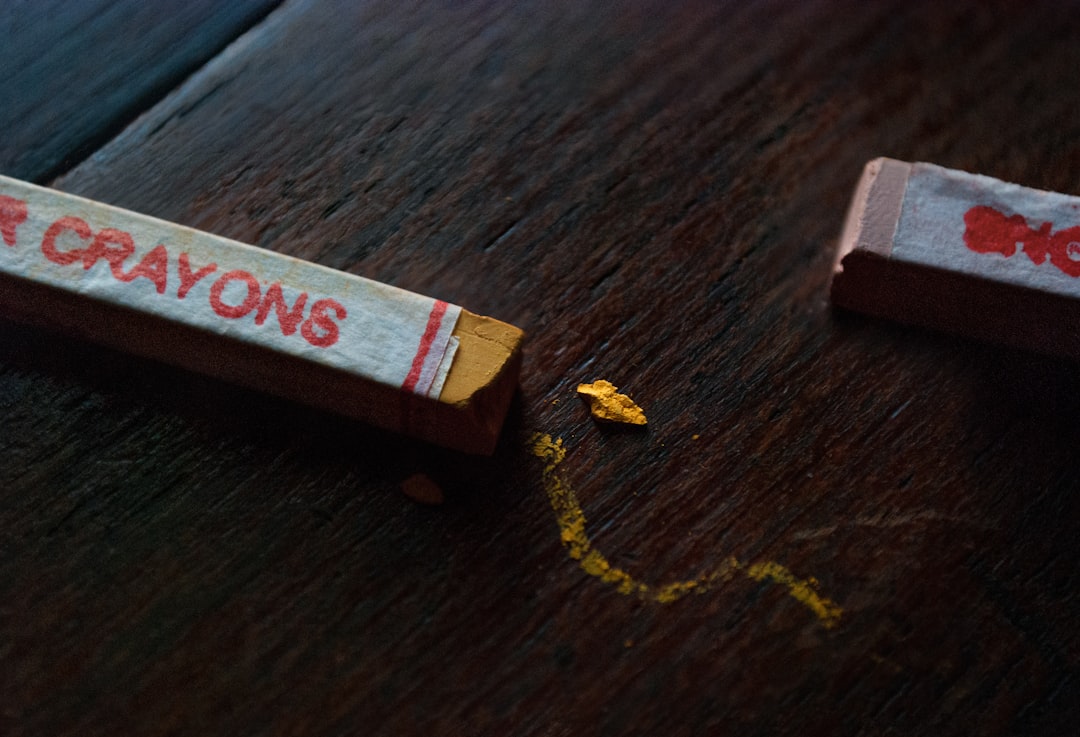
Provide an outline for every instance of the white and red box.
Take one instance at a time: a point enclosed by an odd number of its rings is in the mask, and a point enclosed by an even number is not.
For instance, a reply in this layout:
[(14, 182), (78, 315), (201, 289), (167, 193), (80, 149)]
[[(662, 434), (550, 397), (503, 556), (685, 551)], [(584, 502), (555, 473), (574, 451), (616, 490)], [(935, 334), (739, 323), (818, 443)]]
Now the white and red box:
[(841, 237), (831, 295), (835, 305), (882, 317), (1048, 353), (1080, 358), (1080, 197), (1038, 190), (934, 165), (879, 158), (868, 163), (856, 188)]

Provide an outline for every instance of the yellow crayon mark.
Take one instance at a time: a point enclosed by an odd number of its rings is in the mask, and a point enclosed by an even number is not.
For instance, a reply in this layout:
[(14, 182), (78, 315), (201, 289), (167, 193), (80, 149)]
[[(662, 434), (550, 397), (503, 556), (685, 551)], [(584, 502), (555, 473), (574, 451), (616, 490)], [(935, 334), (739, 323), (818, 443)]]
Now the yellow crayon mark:
[(842, 609), (831, 600), (821, 597), (817, 590), (818, 582), (814, 577), (804, 580), (799, 580), (785, 567), (775, 562), (770, 561), (751, 565), (744, 571), (747, 576), (757, 581), (771, 580), (787, 587), (790, 595), (811, 609), (827, 627), (836, 626), (842, 614)]
[(568, 550), (570, 557), (578, 561), (581, 568), (586, 572), (616, 586), (619, 593), (644, 595), (648, 589), (645, 585), (634, 581), (630, 575), (609, 563), (604, 556), (593, 548), (585, 530), (585, 517), (572, 489), (565, 485), (555, 473), (556, 467), (566, 458), (561, 439), (553, 441), (549, 435), (534, 437), (533, 453), (545, 461), (544, 470), (545, 487), (552, 507), (555, 512), (563, 544)]
[(593, 546), (586, 532), (586, 518), (575, 493), (556, 472), (566, 453), (562, 440), (547, 434), (536, 433), (531, 438), (531, 452), (544, 461), (543, 482), (560, 531), (561, 540), (570, 555), (586, 573), (615, 586), (618, 593), (635, 595), (664, 604), (676, 601), (690, 594), (702, 594), (714, 589), (718, 583), (730, 580), (737, 571), (755, 581), (770, 581), (786, 587), (789, 595), (812, 610), (826, 628), (836, 627), (843, 612), (840, 606), (818, 593), (816, 578), (798, 579), (784, 565), (771, 561), (746, 566), (734, 557), (728, 557), (717, 569), (690, 580), (678, 581), (658, 587), (652, 587), (633, 578), (629, 573), (613, 565)]

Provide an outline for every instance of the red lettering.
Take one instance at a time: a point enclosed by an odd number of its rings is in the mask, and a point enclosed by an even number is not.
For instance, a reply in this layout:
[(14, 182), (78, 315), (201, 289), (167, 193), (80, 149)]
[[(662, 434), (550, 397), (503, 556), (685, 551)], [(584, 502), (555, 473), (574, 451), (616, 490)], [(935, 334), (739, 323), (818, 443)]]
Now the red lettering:
[(280, 283), (275, 283), (269, 287), (263, 300), (259, 306), (255, 319), (256, 325), (262, 325), (268, 316), (271, 309), (275, 310), (283, 335), (292, 335), (303, 318), (303, 313), (308, 297), (307, 292), (301, 293), (290, 310), (285, 300)]
[[(310, 344), (316, 347), (328, 347), (336, 342), (339, 337), (339, 327), (327, 313), (327, 309), (332, 309), (338, 320), (344, 320), (347, 316), (346, 308), (334, 299), (320, 299), (313, 304), (310, 315), (301, 327), (301, 334)], [(316, 332), (316, 326), (320, 332)]]
[(1025, 221), (1020, 215), (1008, 218), (994, 208), (983, 206), (976, 206), (967, 211), (964, 216), (965, 226), (964, 240), (969, 249), (981, 253), (1000, 253), (1008, 258), (1016, 253), (1017, 234), (1021, 237), (1029, 230)]
[[(254, 276), (245, 270), (234, 270), (225, 273), (211, 286), (210, 297), (210, 304), (214, 311), (222, 317), (233, 319), (244, 317), (258, 305), (261, 294), (258, 282)], [(223, 292), (228, 284), (234, 281), (243, 281), (247, 287), (247, 294), (242, 303), (236, 306), (225, 304), (222, 300)]]
[(1073, 277), (1080, 277), (1080, 226), (1071, 227), (1055, 233), (1051, 232), (1052, 224), (1044, 221), (1037, 230), (1029, 227), (1024, 217), (1020, 215), (1007, 216), (992, 207), (976, 206), (967, 211), (964, 217), (966, 229), (964, 235), (965, 243), (969, 249), (982, 253), (999, 253), (1006, 257), (1014, 256), (1019, 246), (1034, 264), (1041, 265), (1049, 258), (1050, 262), (1064, 273)]
[[(347, 316), (347, 309), (337, 300), (327, 298), (315, 300), (305, 321), (304, 313), (310, 299), (307, 292), (300, 293), (290, 307), (280, 282), (271, 283), (264, 295), (257, 277), (245, 270), (232, 270), (221, 275), (210, 286), (209, 303), (215, 314), (227, 319), (239, 319), (255, 311), (255, 323), (262, 326), (273, 312), (283, 335), (290, 336), (298, 331), (311, 346), (326, 348), (340, 340), (340, 324)], [(106, 228), (95, 234), (87, 222), (76, 216), (67, 216), (53, 222), (42, 237), (41, 252), (51, 262), (62, 265), (81, 263), (84, 270), (89, 270), (100, 260), (106, 261), (114, 278), (122, 282), (131, 282), (140, 277), (150, 280), (159, 294), (166, 294), (169, 277), (169, 253), (164, 243), (157, 245), (143, 256), (130, 270), (125, 272), (124, 265), (136, 249), (131, 234), (118, 229)], [(0, 194), (0, 231), (9, 246), (15, 244), (15, 230), (27, 217), (26, 203)], [(195, 285), (219, 269), (215, 262), (193, 270), (188, 252), (178, 256), (179, 287), (175, 296), (183, 300)], [(1055, 248), (1080, 275), (1080, 226), (1073, 235), (1069, 230), (1060, 235), (1069, 235)], [(68, 232), (89, 245), (61, 250), (56, 242)], [(229, 290), (233, 282), (239, 285)]]
[(0, 233), (8, 246), (13, 247), (16, 243), (16, 229), (28, 218), (28, 211), (26, 202), (6, 195), (0, 195)]
[(144, 277), (153, 282), (158, 293), (162, 294), (166, 291), (168, 270), (168, 255), (164, 245), (159, 244), (144, 256), (142, 260), (127, 273), (121, 277), (122, 281), (129, 282), (139, 277)]
[(1055, 234), (1049, 239), (1050, 245), (1050, 259), (1052, 263), (1069, 276), (1074, 277), (1080, 277), (1080, 226), (1076, 226), (1061, 231)]
[(180, 285), (177, 292), (178, 299), (184, 299), (189, 291), (198, 281), (212, 273), (217, 269), (217, 263), (211, 263), (192, 273), (188, 253), (182, 252), (179, 256), (178, 261), (179, 265)]
[(82, 254), (83, 268), (88, 271), (99, 260), (103, 259), (107, 262), (114, 277), (118, 280), (124, 281), (123, 263), (135, 250), (133, 239), (128, 233), (117, 229), (105, 228), (98, 232), (91, 244)]
[(85, 221), (78, 217), (68, 216), (55, 221), (47, 230), (42, 239), (41, 250), (48, 260), (61, 265), (70, 265), (79, 259), (87, 249), (75, 249), (68, 251), (59, 251), (56, 247), (56, 239), (64, 230), (71, 230), (81, 239), (88, 240), (93, 237), (92, 229)]

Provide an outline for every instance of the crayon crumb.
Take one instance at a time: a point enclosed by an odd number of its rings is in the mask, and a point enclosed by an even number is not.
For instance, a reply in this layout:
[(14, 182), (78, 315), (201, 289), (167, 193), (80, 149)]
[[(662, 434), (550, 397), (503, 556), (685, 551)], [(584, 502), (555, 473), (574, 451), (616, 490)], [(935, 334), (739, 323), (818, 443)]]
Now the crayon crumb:
[(416, 473), (402, 481), (401, 489), (404, 494), (418, 503), (429, 505), (438, 505), (443, 503), (444, 499), (442, 489), (426, 475), (421, 473)]
[(647, 422), (644, 411), (627, 396), (618, 392), (618, 388), (609, 382), (601, 379), (589, 384), (578, 384), (577, 391), (588, 403), (592, 416), (598, 421), (645, 426)]

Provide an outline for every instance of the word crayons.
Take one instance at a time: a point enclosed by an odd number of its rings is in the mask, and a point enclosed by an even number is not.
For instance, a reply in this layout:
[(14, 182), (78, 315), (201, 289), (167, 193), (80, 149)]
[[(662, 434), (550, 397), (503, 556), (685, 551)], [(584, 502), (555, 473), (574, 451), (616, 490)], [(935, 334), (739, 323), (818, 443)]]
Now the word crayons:
[(515, 327), (435, 299), (188, 228), (0, 176), (0, 309), (7, 317), (64, 331), (107, 345), (345, 415), (458, 450), (489, 455), (493, 451), (518, 380), (523, 333)]
[(854, 194), (841, 238), (831, 296), (836, 305), (875, 315), (1038, 351), (1080, 358), (1080, 198), (1022, 187), (985, 176), (964, 173), (925, 163), (908, 163), (881, 157), (867, 164)]

